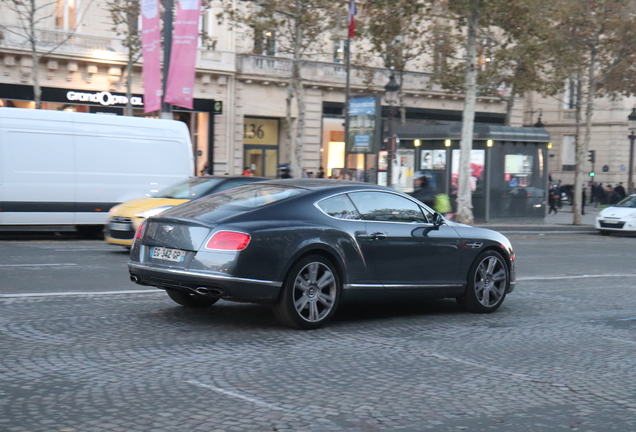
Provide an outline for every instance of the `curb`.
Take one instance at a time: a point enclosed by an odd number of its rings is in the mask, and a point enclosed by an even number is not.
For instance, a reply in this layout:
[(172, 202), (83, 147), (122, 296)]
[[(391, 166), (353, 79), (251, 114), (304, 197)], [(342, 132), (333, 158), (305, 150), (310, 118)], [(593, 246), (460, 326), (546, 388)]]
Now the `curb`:
[(565, 225), (567, 224), (559, 225), (487, 225), (481, 224), (483, 225), (473, 225), (476, 227), (489, 229), (501, 232), (521, 232), (525, 233), (528, 232), (532, 233), (537, 232), (554, 232), (576, 234), (584, 234), (597, 233), (598, 231), (594, 226), (588, 225)]

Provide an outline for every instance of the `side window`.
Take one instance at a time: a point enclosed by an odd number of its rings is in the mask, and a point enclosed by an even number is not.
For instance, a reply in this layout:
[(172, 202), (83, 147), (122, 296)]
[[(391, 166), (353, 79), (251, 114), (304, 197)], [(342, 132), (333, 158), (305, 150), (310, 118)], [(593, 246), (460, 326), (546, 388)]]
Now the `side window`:
[(321, 210), (330, 216), (335, 218), (353, 220), (360, 220), (361, 217), (357, 210), (347, 195), (339, 195), (337, 196), (325, 199), (317, 203)]
[(377, 221), (411, 223), (411, 222), (424, 223), (428, 222), (422, 211), (421, 207), (414, 202), (408, 199), (395, 194), (382, 192), (358, 192), (348, 194), (361, 214), (364, 220)]

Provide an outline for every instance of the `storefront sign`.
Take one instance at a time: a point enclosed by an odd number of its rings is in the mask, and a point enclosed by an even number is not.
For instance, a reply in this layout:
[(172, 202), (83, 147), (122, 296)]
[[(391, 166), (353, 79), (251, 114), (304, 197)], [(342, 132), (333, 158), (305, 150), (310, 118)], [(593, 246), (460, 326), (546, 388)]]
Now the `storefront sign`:
[(269, 119), (245, 117), (244, 122), (244, 144), (253, 145), (278, 145), (279, 120), (275, 119)]
[(161, 109), (162, 86), (161, 77), (161, 42), (159, 12), (159, 4), (158, 0), (141, 0), (142, 30), (142, 44), (144, 91), (146, 102), (144, 109), (145, 113), (156, 111)]
[[(105, 106), (116, 105), (126, 105), (129, 99), (124, 95), (116, 95), (106, 91), (95, 93), (90, 93), (71, 91), (67, 91), (66, 95), (67, 101), (80, 102), (85, 102), (98, 103)], [(137, 106), (143, 106), (143, 101), (141, 97), (132, 96), (131, 101), (132, 105)]]
[(174, 29), (169, 68), (164, 101), (185, 108), (192, 109), (194, 96), (195, 68), (197, 49), (201, 0), (179, 0), (174, 25)]

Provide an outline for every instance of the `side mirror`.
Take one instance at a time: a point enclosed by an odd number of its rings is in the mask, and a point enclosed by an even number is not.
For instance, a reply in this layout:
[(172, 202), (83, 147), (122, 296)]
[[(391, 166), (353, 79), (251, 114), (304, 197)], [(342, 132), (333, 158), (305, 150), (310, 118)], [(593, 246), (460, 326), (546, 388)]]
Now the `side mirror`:
[(435, 212), (433, 216), (433, 229), (434, 229), (438, 230), (440, 226), (441, 226), (444, 224), (445, 220), (443, 216), (440, 213), (436, 212)]

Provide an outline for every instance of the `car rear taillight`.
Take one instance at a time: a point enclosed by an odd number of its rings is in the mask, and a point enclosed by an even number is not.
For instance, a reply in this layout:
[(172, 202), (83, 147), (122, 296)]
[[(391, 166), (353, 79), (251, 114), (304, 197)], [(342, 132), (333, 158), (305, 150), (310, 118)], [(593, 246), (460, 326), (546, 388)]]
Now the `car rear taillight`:
[(144, 233), (146, 223), (145, 219), (138, 227), (135, 234), (134, 239), (134, 240), (138, 240), (141, 239)]
[(245, 249), (249, 244), (251, 236), (248, 234), (230, 231), (219, 231), (212, 236), (206, 245), (206, 249), (221, 250), (226, 250), (239, 251)]

